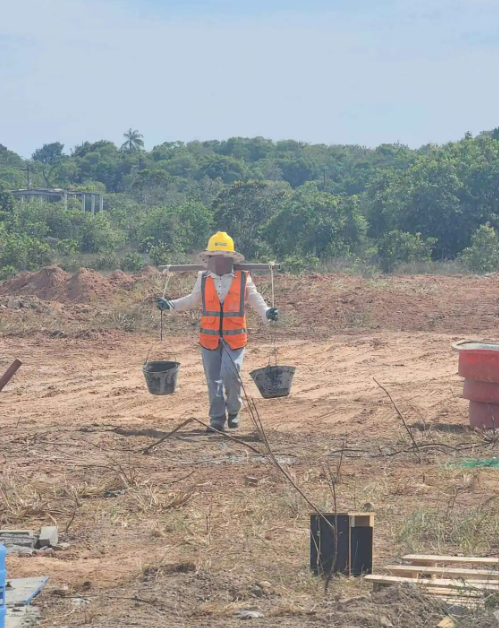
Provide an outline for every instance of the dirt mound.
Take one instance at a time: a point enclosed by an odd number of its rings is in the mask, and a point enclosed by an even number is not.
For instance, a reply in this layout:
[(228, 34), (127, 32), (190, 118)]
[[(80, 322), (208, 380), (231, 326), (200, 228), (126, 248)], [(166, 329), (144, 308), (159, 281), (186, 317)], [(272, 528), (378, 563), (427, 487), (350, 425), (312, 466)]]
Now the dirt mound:
[(33, 295), (19, 296), (18, 297), (5, 295), (6, 296), (0, 296), (0, 309), (4, 309), (22, 311), (30, 310), (39, 313), (51, 314), (53, 309), (44, 301)]
[(135, 272), (135, 276), (144, 278), (158, 276), (162, 273), (156, 268), (152, 266), (145, 266), (136, 273)]
[(71, 276), (67, 282), (65, 300), (79, 303), (97, 300), (104, 300), (114, 292), (113, 287), (110, 281), (98, 272), (90, 269), (82, 268)]
[(69, 302), (80, 303), (95, 301), (106, 301), (119, 289), (132, 287), (136, 281), (133, 277), (126, 274), (119, 270), (107, 277), (96, 271), (91, 269), (82, 268), (73, 274), (69, 274), (57, 266), (49, 266), (35, 272), (25, 272), (13, 278), (0, 283), (0, 295), (9, 296), (19, 296), (30, 295), (45, 301), (57, 301), (63, 303)]
[[(499, 279), (472, 276), (383, 276), (367, 279), (361, 277), (337, 274), (325, 275), (315, 274), (299, 277), (278, 274), (275, 279), (276, 303), (288, 322), (288, 330), (291, 326), (301, 332), (305, 329), (322, 333), (327, 332), (370, 330), (380, 329), (398, 331), (441, 331), (467, 335), (487, 329), (497, 329)], [(267, 277), (257, 277), (257, 284), (268, 296), (270, 291)]]
[(112, 285), (123, 286), (127, 284), (132, 284), (135, 282), (134, 278), (124, 272), (120, 270), (115, 270), (109, 277), (109, 281)]
[(68, 279), (70, 275), (57, 266), (49, 266), (35, 272), (25, 272), (1, 283), (0, 284), (0, 294), (16, 296), (23, 295), (34, 295), (43, 300), (60, 300), (61, 296), (65, 293)]

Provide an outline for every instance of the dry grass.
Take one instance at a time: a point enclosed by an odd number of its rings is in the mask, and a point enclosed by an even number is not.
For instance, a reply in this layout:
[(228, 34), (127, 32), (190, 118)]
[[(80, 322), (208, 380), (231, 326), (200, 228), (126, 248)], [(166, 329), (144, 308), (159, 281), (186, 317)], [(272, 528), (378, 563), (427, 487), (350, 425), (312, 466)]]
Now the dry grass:
[(486, 555), (496, 552), (499, 548), (499, 508), (489, 503), (464, 509), (452, 508), (441, 509), (435, 508), (419, 508), (411, 512), (397, 531), (396, 541), (404, 544), (409, 553), (431, 553), (442, 554), (448, 552), (449, 548), (456, 549), (466, 555)]

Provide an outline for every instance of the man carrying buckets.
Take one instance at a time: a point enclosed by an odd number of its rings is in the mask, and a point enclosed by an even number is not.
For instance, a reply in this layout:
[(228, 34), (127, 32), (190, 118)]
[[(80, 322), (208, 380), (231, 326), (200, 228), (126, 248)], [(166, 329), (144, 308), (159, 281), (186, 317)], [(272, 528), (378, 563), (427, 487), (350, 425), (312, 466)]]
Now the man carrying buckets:
[(219, 232), (210, 238), (207, 250), (199, 255), (200, 262), (208, 269), (199, 274), (191, 295), (171, 301), (161, 298), (157, 299), (158, 309), (172, 311), (183, 311), (202, 305), (202, 313), (200, 337), (203, 365), (208, 386), (210, 426), (208, 432), (223, 431), (227, 420), (229, 429), (238, 429), (240, 422), (240, 413), (242, 405), (240, 373), (242, 367), (247, 341), (246, 314), (246, 304), (257, 310), (264, 322), (278, 320), (278, 308), (269, 307), (257, 290), (248, 272), (234, 269), (234, 265), (243, 261), (245, 257), (235, 251), (233, 239), (226, 232)]

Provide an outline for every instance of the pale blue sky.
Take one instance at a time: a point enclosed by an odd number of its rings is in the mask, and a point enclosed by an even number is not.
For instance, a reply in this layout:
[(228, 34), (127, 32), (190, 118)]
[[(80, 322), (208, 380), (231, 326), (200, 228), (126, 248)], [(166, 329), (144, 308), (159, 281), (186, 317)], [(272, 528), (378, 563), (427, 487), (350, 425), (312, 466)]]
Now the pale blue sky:
[(468, 129), (473, 133), (499, 126), (499, 0), (280, 0), (16, 0), (3, 2), (0, 24), (0, 142), (26, 157), (45, 142), (62, 141), (67, 149), (86, 140), (108, 139), (121, 144), (123, 132), (131, 126), (143, 132), (148, 149), (164, 141), (256, 136), (329, 143), (356, 143), (369, 146), (398, 141), (416, 146), (429, 142), (443, 142), (462, 137)]

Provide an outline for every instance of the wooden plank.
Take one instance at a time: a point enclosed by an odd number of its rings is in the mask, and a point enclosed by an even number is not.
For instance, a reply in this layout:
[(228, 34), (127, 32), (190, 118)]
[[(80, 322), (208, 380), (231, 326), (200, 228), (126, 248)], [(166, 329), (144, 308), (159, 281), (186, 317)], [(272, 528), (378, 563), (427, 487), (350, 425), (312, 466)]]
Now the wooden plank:
[(454, 628), (455, 624), (454, 620), (449, 617), (445, 617), (438, 623), (437, 628)]
[(499, 591), (499, 582), (492, 583), (488, 580), (475, 580), (470, 582), (463, 580), (439, 579), (425, 579), (421, 578), (416, 580), (412, 578), (405, 578), (394, 576), (372, 575), (367, 575), (364, 580), (378, 584), (387, 586), (394, 585), (409, 584), (414, 586), (427, 587), (438, 587), (450, 589), (472, 590), (483, 591)]
[(5, 596), (6, 606), (21, 606), (28, 605), (32, 600), (42, 589), (48, 581), (48, 577), (33, 577), (31, 578), (9, 579), (6, 580)]
[(428, 576), (455, 579), (462, 578), (468, 580), (485, 580), (489, 579), (493, 581), (499, 580), (499, 570), (475, 569), (457, 568), (442, 566), (443, 567), (431, 566), (399, 565), (390, 565), (383, 568), (393, 574), (403, 577), (417, 577), (420, 573), (424, 578), (423, 574)]
[(350, 523), (351, 527), (374, 527), (374, 514), (369, 514), (363, 513), (365, 514), (354, 513), (356, 514), (349, 513), (350, 519)]
[(426, 555), (407, 555), (402, 557), (402, 559), (413, 564), (422, 565), (434, 565), (442, 563), (456, 564), (499, 566), (499, 558), (491, 557), (472, 557), (450, 556)]
[(443, 588), (437, 588), (429, 586), (425, 588), (425, 592), (433, 596), (442, 597), (440, 598), (448, 600), (450, 599), (454, 601), (458, 599), (462, 599), (475, 601), (482, 600), (484, 596), (483, 591), (467, 590), (461, 590), (457, 592), (453, 589)]

